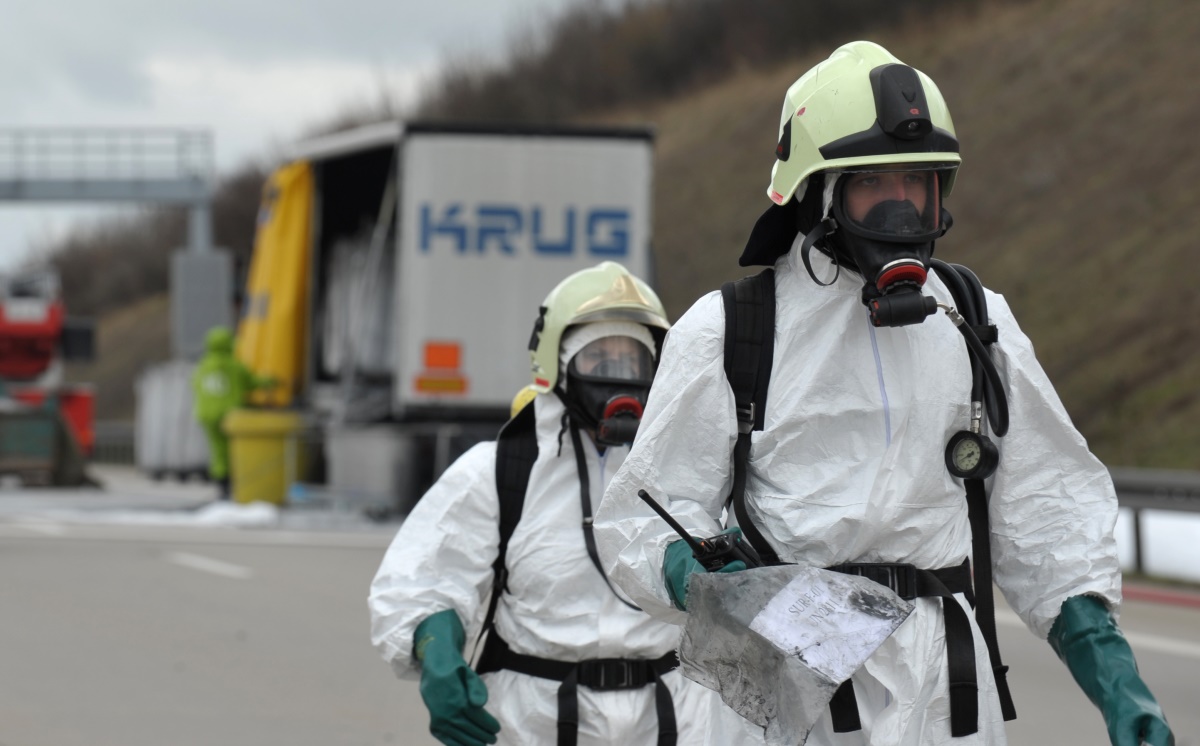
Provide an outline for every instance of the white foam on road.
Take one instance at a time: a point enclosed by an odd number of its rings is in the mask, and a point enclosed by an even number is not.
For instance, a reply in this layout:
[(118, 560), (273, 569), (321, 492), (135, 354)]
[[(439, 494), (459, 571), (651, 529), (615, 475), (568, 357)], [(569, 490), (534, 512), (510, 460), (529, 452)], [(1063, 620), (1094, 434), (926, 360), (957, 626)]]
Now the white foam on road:
[(46, 521), (25, 521), (15, 524), (22, 529), (32, 532), (48, 536), (63, 536), (67, 533), (65, 527), (57, 523)]
[(175, 552), (167, 555), (165, 559), (169, 562), (180, 566), (229, 578), (242, 580), (249, 579), (253, 574), (249, 568), (225, 562), (200, 555), (180, 552)]
[(229, 545), (381, 550), (390, 545), (396, 531), (396, 525), (360, 527), (354, 526), (345, 530), (246, 530), (239, 527), (181, 525), (149, 525), (73, 524), (63, 527), (62, 533), (51, 534), (44, 530), (28, 529), (26, 524), (0, 522), (0, 539), (20, 539), (58, 541), (68, 538), (75, 541), (133, 542), (155, 544)]
[[(49, 535), (61, 535), (66, 532), (65, 525), (180, 526), (251, 528), (276, 528), (281, 522), (281, 512), (278, 506), (264, 502), (241, 504), (220, 501), (208, 504), (193, 510), (110, 510), (50, 509), (19, 516), (16, 523), (32, 531), (40, 531)], [(59, 530), (41, 528), (57, 526)]]

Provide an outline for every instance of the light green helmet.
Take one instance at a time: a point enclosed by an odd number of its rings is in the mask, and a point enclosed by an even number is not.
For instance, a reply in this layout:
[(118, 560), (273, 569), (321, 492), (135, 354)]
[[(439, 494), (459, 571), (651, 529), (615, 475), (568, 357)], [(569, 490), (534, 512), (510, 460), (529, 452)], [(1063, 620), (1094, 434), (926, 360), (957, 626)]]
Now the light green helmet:
[(235, 340), (233, 333), (228, 327), (222, 326), (214, 326), (206, 334), (205, 342), (207, 351), (215, 353), (229, 353), (233, 351)]
[(614, 262), (605, 261), (593, 267), (578, 271), (565, 278), (549, 293), (541, 307), (530, 342), (532, 389), (539, 393), (547, 393), (554, 389), (559, 377), (559, 351), (564, 332), (569, 326), (599, 321), (625, 320), (643, 324), (649, 328), (660, 348), (669, 324), (664, 307), (656, 294), (647, 284), (633, 275), (623, 266)]
[(958, 143), (950, 114), (940, 91), (927, 75), (905, 65), (882, 47), (869, 41), (855, 41), (836, 49), (829, 58), (802, 75), (787, 91), (781, 116), (776, 160), (767, 194), (777, 206), (804, 195), (809, 176), (820, 171), (889, 164), (938, 164), (947, 166), (940, 194), (949, 196), (960, 159)]

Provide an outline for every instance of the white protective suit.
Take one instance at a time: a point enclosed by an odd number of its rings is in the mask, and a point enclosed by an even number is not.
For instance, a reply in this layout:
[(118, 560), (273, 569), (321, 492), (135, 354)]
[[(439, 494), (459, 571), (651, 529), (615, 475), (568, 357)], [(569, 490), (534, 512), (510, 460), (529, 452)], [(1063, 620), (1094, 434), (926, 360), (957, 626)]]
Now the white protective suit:
[[(971, 539), (964, 485), (947, 472), (943, 451), (952, 434), (969, 427), (971, 370), (962, 335), (940, 311), (918, 325), (875, 329), (860, 299), (861, 277), (844, 269), (833, 286), (820, 287), (807, 275), (799, 255), (800, 238), (776, 265), (777, 310), (774, 355), (763, 431), (753, 431), (746, 486), (748, 513), (784, 561), (822, 568), (843, 562), (900, 562), (931, 570), (958, 565), (971, 554)], [(1120, 577), (1113, 532), (1118, 505), (1110, 478), (1073, 425), (1002, 296), (987, 292), (988, 312), (999, 333), (992, 353), (1007, 388), (1011, 430), (998, 442), (1002, 461), (989, 486), (991, 541), (995, 581), (1012, 607), (1038, 637), (1046, 638), (1065, 598), (1094, 593), (1116, 610), (1120, 600)], [(724, 312), (719, 292), (702, 297), (671, 330), (636, 442), (606, 494), (595, 525), (600, 554), (612, 577), (640, 606), (660, 619), (682, 624), (685, 616), (671, 605), (663, 585), (663, 552), (678, 537), (637, 498), (643, 487), (697, 536), (716, 534), (732, 480), (732, 453), (737, 435), (734, 397), (723, 368)], [(1003, 722), (986, 646), (976, 627), (974, 643), (980, 691), (979, 733), (961, 738), (950, 737), (944, 624), (939, 599), (918, 598), (915, 612), (854, 676), (864, 730), (834, 735), (828, 710), (807, 743), (906, 746), (1005, 744)], [(931, 272), (924, 292), (952, 305), (947, 287)], [(822, 254), (812, 252), (817, 276), (833, 277), (832, 263)]]
[[(627, 607), (613, 594), (587, 554), (581, 526), (582, 513), (577, 465), (569, 432), (564, 435), (558, 456), (560, 423), (565, 408), (553, 394), (535, 398), (539, 456), (532, 469), (521, 519), (507, 547), (508, 592), (501, 596), (495, 616), (495, 629), (514, 652), (562, 661), (602, 658), (657, 658), (676, 648), (681, 630)], [(468, 658), (481, 626), (493, 578), (492, 564), (498, 555), (499, 496), (495, 485), (495, 442), (479, 443), (458, 459), (420, 500), (397, 533), (372, 584), (369, 599), (373, 642), (401, 678), (419, 678), (419, 664), (412, 655), (414, 629), (428, 616), (447, 609), (455, 609), (467, 632)], [(556, 743), (558, 682), (504, 670), (482, 675), (490, 693), (487, 708), (501, 723), (498, 743), (525, 746)], [(658, 725), (652, 684), (637, 690), (597, 691), (579, 687), (579, 745), (656, 744)], [(725, 745), (736, 742), (744, 721), (725, 707), (713, 692), (682, 677), (677, 670), (665, 674), (674, 702), (680, 744)], [(594, 505), (629, 450), (611, 446), (601, 455), (586, 435), (583, 440)]]

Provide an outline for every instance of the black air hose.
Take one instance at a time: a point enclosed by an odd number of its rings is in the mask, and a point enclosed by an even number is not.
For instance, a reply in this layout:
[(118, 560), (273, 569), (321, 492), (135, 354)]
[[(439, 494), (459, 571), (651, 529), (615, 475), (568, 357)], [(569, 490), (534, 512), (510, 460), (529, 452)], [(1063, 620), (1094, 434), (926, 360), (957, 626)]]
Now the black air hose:
[(971, 270), (961, 265), (952, 265), (933, 258), (930, 263), (947, 285), (964, 322), (958, 325), (972, 355), (972, 401), (983, 401), (992, 429), (999, 438), (1007, 433), (1009, 425), (1009, 415), (1006, 394), (998, 372), (987, 350), (975, 332), (975, 327), (981, 327), (987, 323), (986, 300), (981, 282)]

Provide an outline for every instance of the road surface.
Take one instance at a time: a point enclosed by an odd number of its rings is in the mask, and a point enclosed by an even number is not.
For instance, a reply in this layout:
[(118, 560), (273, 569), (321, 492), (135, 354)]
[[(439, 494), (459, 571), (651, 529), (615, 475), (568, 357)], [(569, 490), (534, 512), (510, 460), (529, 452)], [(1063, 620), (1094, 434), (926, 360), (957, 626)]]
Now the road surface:
[[(0, 521), (0, 585), (4, 597), (0, 620), (0, 746), (187, 746), (283, 744), (294, 746), (433, 744), (415, 684), (398, 681), (368, 643), (367, 589), (391, 535), (384, 531), (303, 531), (143, 525), (87, 525), (23, 519)], [(1030, 635), (1001, 603), (999, 634), (1020, 718), (1009, 726), (1010, 744), (1107, 744), (1101, 721), (1047, 645)], [(1183, 746), (1200, 746), (1200, 609), (1128, 600), (1122, 622), (1136, 650), (1143, 673), (1162, 702)]]

